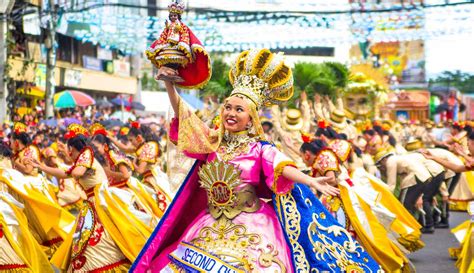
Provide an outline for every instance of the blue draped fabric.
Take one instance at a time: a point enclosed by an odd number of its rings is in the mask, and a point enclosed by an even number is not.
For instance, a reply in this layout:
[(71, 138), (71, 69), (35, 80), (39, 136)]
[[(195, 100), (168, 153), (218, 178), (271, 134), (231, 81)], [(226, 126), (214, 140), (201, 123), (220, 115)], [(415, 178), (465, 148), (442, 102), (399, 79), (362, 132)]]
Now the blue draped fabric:
[(294, 188), (290, 193), (283, 195), (274, 195), (273, 200), (274, 206), (286, 237), (288, 243), (292, 252), (295, 272), (312, 272), (316, 268), (320, 272), (382, 272), (382, 268), (377, 263), (350, 234), (347, 230), (346, 231), (326, 209), (307, 186), (299, 184), (295, 184)]

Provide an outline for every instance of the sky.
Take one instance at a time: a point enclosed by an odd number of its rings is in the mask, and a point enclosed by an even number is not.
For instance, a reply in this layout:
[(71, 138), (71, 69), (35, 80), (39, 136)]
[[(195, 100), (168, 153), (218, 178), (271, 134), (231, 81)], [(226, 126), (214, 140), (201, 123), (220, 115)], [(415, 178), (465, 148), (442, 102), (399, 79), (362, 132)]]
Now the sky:
[(436, 38), (426, 41), (425, 45), (426, 49), (425, 53), (426, 55), (426, 70), (428, 78), (430, 78), (443, 71), (448, 70), (459, 70), (474, 74), (474, 33), (470, 33), (465, 35), (447, 36)]

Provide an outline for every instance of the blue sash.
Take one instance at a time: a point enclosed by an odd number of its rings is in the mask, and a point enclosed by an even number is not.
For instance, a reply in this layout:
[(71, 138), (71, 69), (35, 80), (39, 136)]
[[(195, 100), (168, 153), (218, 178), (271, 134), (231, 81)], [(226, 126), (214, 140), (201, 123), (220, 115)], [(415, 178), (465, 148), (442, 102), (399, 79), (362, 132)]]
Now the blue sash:
[(377, 263), (351, 235), (341, 226), (337, 222), (333, 217), (323, 206), (313, 193), (307, 186), (299, 184), (295, 184), (294, 189), (287, 194), (273, 196), (274, 206), (289, 245), (292, 251), (294, 268), (295, 272), (313, 272), (313, 268), (318, 272), (331, 272), (372, 273), (382, 272), (382, 268)]

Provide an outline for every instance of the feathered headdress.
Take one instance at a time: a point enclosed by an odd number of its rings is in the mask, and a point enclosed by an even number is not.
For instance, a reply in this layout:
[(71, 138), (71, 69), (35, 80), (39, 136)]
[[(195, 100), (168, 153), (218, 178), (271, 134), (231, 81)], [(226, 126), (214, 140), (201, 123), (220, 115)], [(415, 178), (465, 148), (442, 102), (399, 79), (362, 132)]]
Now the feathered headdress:
[(27, 125), (23, 123), (19, 122), (15, 122), (13, 129), (15, 133), (15, 134), (26, 133), (27, 131)]
[(89, 129), (90, 134), (93, 136), (100, 134), (106, 136), (108, 135), (107, 131), (104, 126), (99, 123), (94, 123)]
[(86, 129), (82, 126), (78, 124), (70, 124), (67, 129), (67, 132), (64, 137), (66, 138), (64, 139), (70, 139), (77, 136), (82, 135), (86, 137), (90, 136), (89, 135), (87, 129)]
[(293, 77), (291, 69), (284, 61), (282, 53), (275, 54), (266, 49), (251, 49), (240, 53), (229, 72), (229, 78), (233, 88), (231, 96), (240, 95), (249, 99), (259, 108), (263, 106), (269, 106), (275, 104), (280, 104), (289, 100), (293, 95)]

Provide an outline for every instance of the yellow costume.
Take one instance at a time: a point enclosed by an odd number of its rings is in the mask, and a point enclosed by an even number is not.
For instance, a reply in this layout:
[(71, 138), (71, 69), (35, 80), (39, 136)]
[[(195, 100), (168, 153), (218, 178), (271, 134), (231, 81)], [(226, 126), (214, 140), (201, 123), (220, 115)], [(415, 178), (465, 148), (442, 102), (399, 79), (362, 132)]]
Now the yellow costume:
[(26, 216), (22, 213), (23, 205), (14, 199), (12, 196), (5, 192), (0, 192), (0, 272), (46, 272), (44, 273), (54, 272), (44, 252), (29, 230)]
[(452, 257), (457, 259), (456, 265), (460, 273), (469, 273), (474, 272), (474, 206), (473, 202), (470, 202), (470, 207), (469, 212), (471, 215), (471, 220), (466, 221), (457, 227), (451, 230), (460, 243), (460, 248), (454, 248), (448, 249)]
[(355, 185), (349, 177), (344, 167), (339, 165), (338, 157), (330, 150), (322, 150), (316, 157), (313, 169), (313, 175), (318, 176), (322, 176), (331, 171), (337, 172), (338, 180), (338, 184), (341, 191), (339, 197), (331, 197), (323, 198), (322, 202), (338, 221), (342, 225), (357, 238), (368, 252), (382, 267), (386, 272), (409, 272), (410, 268), (409, 262), (403, 253), (396, 244), (389, 239), (386, 226), (390, 226), (394, 221), (395, 216), (390, 213), (384, 212), (385, 215), (391, 215), (390, 219), (385, 219), (386, 224), (378, 220), (378, 214), (382, 208), (377, 205), (378, 200), (376, 195), (361, 195), (361, 191), (356, 190), (361, 185)]
[(171, 202), (171, 199), (168, 181), (164, 181), (160, 178), (162, 173), (158, 164), (159, 150), (159, 146), (157, 142), (153, 141), (143, 143), (137, 150), (136, 155), (139, 164), (143, 162), (147, 162), (147, 167), (142, 179), (143, 184), (147, 185), (153, 188), (155, 191), (159, 211), (154, 213), (160, 217), (160, 213), (162, 216)]
[[(366, 201), (373, 200), (373, 202), (367, 202), (371, 208), (378, 220), (385, 228), (389, 232), (393, 235), (398, 243), (404, 247), (407, 251), (412, 252), (422, 248), (424, 244), (421, 240), (421, 226), (418, 222), (395, 197), (384, 182), (372, 175), (366, 172), (362, 166), (351, 170), (350, 174), (350, 179), (354, 186), (352, 188), (360, 198)], [(341, 162), (346, 163), (352, 153), (352, 147), (349, 142), (342, 140), (332, 140), (329, 145), (338, 157)]]
[[(103, 222), (101, 215), (107, 213), (99, 206), (100, 202), (97, 195), (100, 185), (107, 180), (104, 172), (101, 166), (94, 158), (91, 148), (87, 148), (81, 152), (74, 164), (69, 171), (69, 173), (79, 166), (87, 168), (86, 173), (81, 177), (77, 178), (77, 182), (82, 186), (87, 195), (88, 199), (82, 203), (79, 214), (76, 221), (75, 232), (71, 232), (67, 238), (50, 261), (59, 268), (71, 272), (88, 272), (94, 270), (99, 270), (102, 272), (123, 272), (128, 270), (130, 262), (124, 254), (128, 248), (127, 245), (121, 245), (122, 241), (117, 242), (115, 237), (120, 238), (121, 234), (111, 224), (111, 228)], [(127, 239), (133, 244), (134, 237), (132, 237)], [(125, 221), (128, 219), (120, 219), (119, 220)]]

